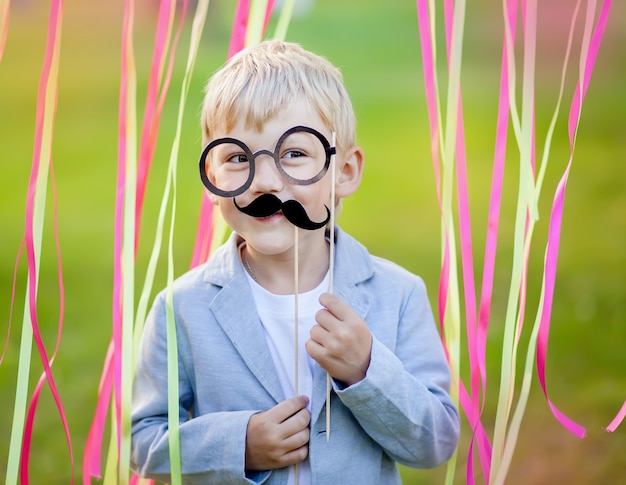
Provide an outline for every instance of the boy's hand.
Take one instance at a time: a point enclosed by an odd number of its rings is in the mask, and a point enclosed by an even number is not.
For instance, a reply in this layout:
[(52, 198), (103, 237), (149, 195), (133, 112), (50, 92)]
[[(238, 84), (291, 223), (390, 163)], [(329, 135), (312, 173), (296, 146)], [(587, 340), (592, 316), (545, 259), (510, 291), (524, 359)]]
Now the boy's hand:
[(310, 334), (311, 338), (306, 344), (306, 349), (309, 355), (331, 376), (349, 386), (363, 379), (369, 366), (372, 344), (372, 337), (367, 325), (353, 310), (349, 305), (334, 294), (324, 293), (320, 298), (320, 302), (325, 308), (316, 314), (317, 325), (312, 328)]
[(307, 396), (298, 396), (281, 402), (267, 411), (253, 415), (250, 419), (247, 427), (245, 461), (246, 470), (267, 470), (280, 468), (303, 461), (308, 456), (309, 429), (310, 414), (307, 408), (308, 400)]

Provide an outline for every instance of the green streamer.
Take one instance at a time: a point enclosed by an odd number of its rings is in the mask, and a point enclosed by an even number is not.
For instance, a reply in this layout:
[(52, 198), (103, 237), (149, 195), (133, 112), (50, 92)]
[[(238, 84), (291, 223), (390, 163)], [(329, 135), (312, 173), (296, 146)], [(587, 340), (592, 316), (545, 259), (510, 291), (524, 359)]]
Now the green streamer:
[[(503, 483), (510, 465), (528, 400), (532, 381), (538, 336), (542, 317), (541, 310), (544, 306), (546, 286), (545, 273), (544, 271), (538, 308), (528, 345), (520, 394), (509, 428), (506, 439), (506, 445), (499, 468), (496, 472), (495, 479), (496, 484)], [(568, 38), (566, 53), (562, 69), (560, 87), (555, 109), (549, 126), (543, 151), (539, 173), (534, 188), (534, 199), (538, 202), (550, 151), (552, 139), (564, 92), (566, 74), (573, 41), (574, 30), (580, 4), (579, 0), (574, 11)], [(527, 246), (529, 245), (535, 220), (531, 220)], [(544, 268), (546, 261), (544, 259)]]
[(261, 42), (263, 35), (268, 0), (251, 0), (249, 14), (248, 23), (246, 31), (245, 45), (248, 46)]
[(119, 457), (118, 456), (118, 440), (115, 405), (114, 390), (111, 397), (112, 403), (110, 407), (111, 420), (110, 418), (111, 428), (111, 435), (108, 448), (106, 462), (105, 471), (103, 477), (103, 485), (118, 485), (116, 471)]
[[(447, 239), (449, 260), (449, 281), (444, 320), (444, 331), (446, 343), (449, 353), (452, 380), (450, 394), (455, 403), (459, 404), (461, 326), (459, 285), (455, 226), (452, 204), (454, 190), (453, 185), (455, 170), (455, 154), (458, 124), (461, 88), (461, 70), (465, 15), (465, 0), (454, 2), (452, 38), (450, 48), (449, 71), (447, 98), (445, 136), (442, 159), (443, 165), (443, 186), (442, 195), (443, 225), (442, 230)], [(458, 452), (456, 452), (447, 464), (446, 484), (451, 485), (453, 482)]]
[(180, 485), (182, 481), (182, 472), (180, 452), (178, 368), (178, 353), (176, 333), (176, 325), (173, 304), (173, 286), (174, 278), (173, 245), (176, 209), (176, 172), (184, 112), (192, 74), (204, 25), (208, 10), (209, 0), (199, 0), (193, 20), (189, 53), (181, 90), (175, 137), (170, 155), (168, 175), (168, 188), (164, 196), (164, 200), (169, 197), (169, 189), (170, 183), (173, 191), (169, 238), (168, 243), (168, 267), (166, 297), (167, 353), (168, 383), (168, 419), (169, 441), (170, 471), (173, 485)]
[(295, 0), (285, 0), (283, 4), (274, 35), (274, 38), (278, 40), (285, 40), (287, 32), (291, 17), (292, 17), (295, 3)]
[[(41, 253), (43, 228), (45, 217), (45, 205), (50, 161), (51, 157), (52, 131), (56, 100), (56, 93), (58, 78), (59, 57), (58, 52), (60, 40), (57, 36), (51, 58), (52, 63), (45, 87), (45, 97), (43, 105), (39, 105), (37, 109), (42, 110), (41, 143), (39, 152), (33, 155), (39, 160), (38, 173), (30, 175), (35, 177), (32, 229), (35, 274), (33, 282), (29, 274), (27, 278), (20, 350), (19, 364), (16, 388), (16, 396), (9, 449), (9, 453), (6, 474), (6, 485), (16, 485), (18, 474), (25, 422), (26, 409), (33, 340), (33, 329), (29, 303), (30, 287), (35, 286), (35, 299), (38, 292), (39, 264)], [(40, 90), (44, 87), (42, 83)]]
[[(499, 470), (506, 442), (505, 438), (513, 399), (516, 370), (517, 350), (516, 335), (523, 322), (521, 320), (520, 295), (526, 276), (525, 262), (528, 256), (535, 221), (539, 218), (535, 194), (532, 160), (534, 118), (534, 75), (536, 39), (536, 3), (530, 0), (527, 4), (524, 52), (524, 62), (522, 96), (522, 117), (519, 134), (516, 132), (520, 161), (518, 194), (514, 234), (513, 263), (504, 330), (500, 388), (495, 423), (491, 474), (490, 481), (494, 480)], [(508, 62), (514, 62), (512, 52)]]
[(122, 299), (123, 303), (122, 314), (121, 359), (122, 363), (121, 382), (120, 449), (118, 466), (119, 484), (124, 485), (128, 483), (130, 474), (131, 434), (132, 377), (133, 346), (135, 263), (134, 248), (136, 191), (137, 177), (137, 137), (136, 94), (137, 88), (135, 58), (132, 43), (132, 35), (134, 20), (134, 1), (129, 1), (128, 6), (127, 31), (127, 40), (124, 46), (127, 63), (126, 68), (127, 77), (126, 88), (126, 103), (124, 107), (126, 124), (125, 165), (126, 175), (124, 192), (122, 258)]
[[(16, 485), (17, 483), (21, 449), (25, 418), (31, 358), (32, 353), (33, 333), (28, 300), (26, 299), (24, 311), (19, 357), (17, 384), (11, 435), (10, 439), (8, 460), (6, 474), (6, 485)], [(31, 283), (29, 279), (26, 287), (27, 295)]]

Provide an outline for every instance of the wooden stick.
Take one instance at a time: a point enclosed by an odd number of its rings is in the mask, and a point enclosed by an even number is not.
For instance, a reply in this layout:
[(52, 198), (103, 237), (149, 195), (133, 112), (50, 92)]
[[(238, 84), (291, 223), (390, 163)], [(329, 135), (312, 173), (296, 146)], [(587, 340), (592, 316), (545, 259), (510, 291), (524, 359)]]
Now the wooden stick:
[(295, 370), (294, 379), (294, 393), (297, 397), (299, 390), (299, 382), (298, 373), (299, 369), (298, 362), (299, 351), (298, 346), (299, 342), (298, 321), (298, 315), (299, 311), (298, 306), (299, 280), (299, 255), (298, 232), (298, 227), (294, 225), (295, 231), (295, 239), (294, 250), (295, 254), (294, 259), (294, 366)]
[[(294, 371), (294, 396), (298, 396), (299, 392), (299, 362), (299, 350), (298, 346), (299, 342), (298, 315), (299, 311), (298, 304), (299, 282), (299, 238), (298, 227), (294, 225), (294, 289)], [(294, 467), (295, 475), (295, 485), (299, 485), (299, 468), (297, 462)]]
[[(335, 211), (336, 207), (335, 194), (335, 181), (336, 177), (335, 168), (335, 153), (331, 157), (330, 170), (331, 168), (331, 203), (329, 244), (330, 248), (329, 265), (329, 293), (333, 294), (334, 255), (335, 251)], [(331, 389), (330, 374), (327, 373), (326, 394), (326, 433), (327, 443), (330, 439), (330, 393)], [(336, 147), (336, 133), (332, 132), (332, 147)]]

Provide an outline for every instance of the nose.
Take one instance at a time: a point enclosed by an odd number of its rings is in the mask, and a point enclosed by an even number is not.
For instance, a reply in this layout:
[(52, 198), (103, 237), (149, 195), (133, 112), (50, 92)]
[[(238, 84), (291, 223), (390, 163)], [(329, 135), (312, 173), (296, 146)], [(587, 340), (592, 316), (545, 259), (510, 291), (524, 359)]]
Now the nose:
[(275, 161), (271, 152), (264, 150), (254, 153), (255, 161), (255, 173), (249, 191), (259, 193), (279, 192), (283, 187), (284, 183), (283, 179), (276, 166)]

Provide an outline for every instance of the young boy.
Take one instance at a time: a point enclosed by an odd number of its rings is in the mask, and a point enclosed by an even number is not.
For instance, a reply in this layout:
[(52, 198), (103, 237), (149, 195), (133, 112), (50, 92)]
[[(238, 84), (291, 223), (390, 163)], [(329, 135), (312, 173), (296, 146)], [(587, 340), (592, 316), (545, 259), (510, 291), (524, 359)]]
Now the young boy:
[[(460, 416), (448, 394), (450, 375), (422, 280), (396, 265), (369, 255), (364, 247), (338, 228), (328, 228), (330, 209), (359, 188), (365, 155), (356, 144), (354, 113), (339, 72), (327, 61), (291, 43), (267, 41), (236, 54), (207, 84), (202, 123), (205, 148), (200, 161), (201, 178), (234, 233), (207, 263), (185, 274), (175, 282), (174, 302), (179, 358), (179, 394), (181, 457), (184, 483), (353, 484), (401, 484), (396, 462), (419, 468), (436, 467), (449, 459), (457, 446)], [(132, 421), (133, 469), (143, 476), (169, 482), (165, 295), (158, 295), (145, 327), (135, 378)], [(333, 293), (329, 293), (329, 230), (335, 230)], [(326, 395), (327, 373), (331, 376), (330, 437), (326, 435)], [(331, 168), (335, 167), (335, 200), (331, 200)], [(295, 264), (297, 268), (297, 313), (295, 301)], [(298, 338), (293, 325), (297, 314)]]

